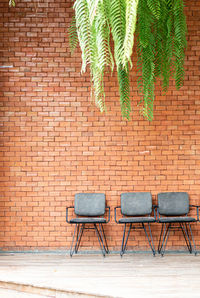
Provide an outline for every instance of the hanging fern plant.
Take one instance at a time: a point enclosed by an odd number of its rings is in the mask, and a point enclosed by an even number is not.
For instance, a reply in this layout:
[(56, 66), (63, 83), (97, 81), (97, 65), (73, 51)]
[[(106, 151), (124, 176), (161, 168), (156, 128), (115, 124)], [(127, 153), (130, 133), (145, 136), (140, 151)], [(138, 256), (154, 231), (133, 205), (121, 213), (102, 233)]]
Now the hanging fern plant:
[[(116, 65), (119, 88), (121, 112), (123, 118), (129, 119), (131, 110), (130, 95), (129, 70), (132, 66), (131, 56), (132, 56), (134, 41), (134, 33), (136, 38), (137, 49), (138, 87), (142, 95), (141, 104), (141, 113), (145, 119), (153, 120), (154, 88), (157, 77), (162, 80), (163, 91), (166, 92), (168, 88), (170, 76), (174, 77), (177, 90), (183, 85), (184, 73), (184, 56), (186, 45), (186, 22), (184, 12), (184, 0), (75, 0), (73, 5), (74, 13), (69, 30), (69, 43), (72, 53), (79, 43), (82, 54), (82, 66), (81, 71), (85, 72), (88, 66), (90, 70), (91, 80), (91, 96), (94, 97), (96, 105), (101, 112), (106, 111), (104, 85), (104, 73), (110, 69), (111, 73)], [(114, 58), (111, 49), (110, 38), (111, 34), (114, 42)], [(15, 6), (15, 0), (8, 0), (10, 6)]]
[[(105, 111), (104, 72), (109, 68), (112, 73), (115, 64), (117, 69), (118, 77), (121, 111), (123, 118), (129, 119), (131, 110), (129, 80), (129, 68), (133, 66), (131, 59), (134, 42), (134, 32), (136, 37), (138, 62), (138, 87), (142, 94), (142, 105), (141, 112), (144, 117), (149, 120), (153, 120), (154, 87), (157, 77), (162, 80), (163, 91), (166, 92), (169, 84), (170, 75), (174, 77), (177, 90), (183, 85), (184, 73), (184, 54), (186, 46), (186, 22), (184, 14), (184, 5), (183, 0), (75, 0), (74, 7), (75, 15), (69, 30), (69, 38), (71, 50), (74, 51), (75, 47), (79, 43), (82, 53), (82, 72), (85, 72), (87, 65), (90, 67), (92, 90), (95, 101), (101, 112)], [(114, 42), (114, 56), (113, 58), (110, 43), (110, 33)]]

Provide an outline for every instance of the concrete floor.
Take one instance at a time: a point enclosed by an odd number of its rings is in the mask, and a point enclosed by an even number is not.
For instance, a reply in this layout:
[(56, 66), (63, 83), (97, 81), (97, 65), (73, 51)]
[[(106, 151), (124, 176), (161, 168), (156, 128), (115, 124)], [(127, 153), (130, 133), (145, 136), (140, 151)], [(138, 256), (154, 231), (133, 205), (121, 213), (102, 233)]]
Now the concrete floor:
[(195, 256), (187, 254), (166, 254), (163, 258), (158, 255), (154, 257), (150, 254), (133, 254), (125, 255), (121, 259), (119, 255), (109, 255), (104, 258), (100, 255), (76, 255), (72, 258), (63, 254), (26, 254), (19, 253), (15, 254), (0, 254), (0, 297), (5, 298), (18, 298), (54, 297), (58, 298), (65, 297), (130, 297), (138, 298), (144, 297), (189, 298), (200, 297), (200, 255)]

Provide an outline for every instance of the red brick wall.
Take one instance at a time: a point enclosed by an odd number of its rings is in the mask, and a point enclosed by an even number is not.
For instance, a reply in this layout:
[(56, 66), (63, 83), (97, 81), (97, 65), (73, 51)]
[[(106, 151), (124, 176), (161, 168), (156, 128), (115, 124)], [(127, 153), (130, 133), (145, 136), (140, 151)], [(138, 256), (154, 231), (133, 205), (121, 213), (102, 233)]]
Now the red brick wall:
[[(66, 31), (71, 17), (71, 4), (69, 0), (45, 0), (33, 1), (17, 0), (16, 8), (8, 8), (7, 0), (0, 0), (0, 37), (1, 41), (0, 56), (0, 65), (14, 65), (9, 69), (0, 69), (1, 146), (1, 190), (0, 213), (0, 249), (5, 250), (44, 250), (69, 249), (73, 230), (65, 221), (65, 207), (72, 205), (75, 193), (82, 192), (102, 192), (106, 194), (107, 203), (111, 208), (111, 222), (105, 227), (109, 245), (112, 250), (118, 250), (121, 244), (122, 228), (114, 224), (113, 207), (119, 204), (120, 193), (130, 191), (151, 191), (155, 202), (157, 193), (161, 191), (188, 191), (192, 203), (200, 204), (200, 65), (200, 1), (186, 0), (186, 8), (188, 28), (188, 44), (185, 67), (186, 71), (184, 87), (177, 92), (172, 81), (167, 95), (162, 96), (158, 85), (156, 91), (154, 119), (150, 124), (139, 116), (137, 104), (140, 98), (138, 94), (134, 68), (131, 74), (131, 95), (133, 112), (130, 122), (122, 121), (118, 97), (118, 88), (115, 74), (111, 77), (106, 77), (107, 114), (100, 114), (90, 100), (90, 82), (88, 74), (80, 76), (81, 58), (79, 50), (72, 56), (69, 51)], [(97, 249), (98, 245), (93, 232), (87, 232), (81, 249)], [(135, 241), (129, 241), (129, 248), (140, 249), (148, 249), (143, 233), (137, 233)], [(169, 239), (169, 246), (173, 245), (177, 249), (183, 244), (180, 233)], [(152, 227), (156, 244), (160, 228), (158, 224)], [(196, 239), (200, 242), (200, 224), (194, 226)]]

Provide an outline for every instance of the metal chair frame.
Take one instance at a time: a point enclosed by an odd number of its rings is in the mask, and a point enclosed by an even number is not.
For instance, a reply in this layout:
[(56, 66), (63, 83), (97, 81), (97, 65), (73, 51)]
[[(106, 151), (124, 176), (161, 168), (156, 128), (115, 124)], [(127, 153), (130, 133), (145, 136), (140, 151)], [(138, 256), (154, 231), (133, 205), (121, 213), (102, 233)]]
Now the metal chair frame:
[[(77, 254), (79, 249), (81, 240), (83, 235), (84, 230), (95, 230), (97, 236), (101, 251), (104, 257), (105, 257), (105, 255), (109, 253), (109, 251), (106, 237), (103, 226), (103, 223), (96, 222), (92, 223), (88, 222), (88, 223), (83, 222), (77, 223), (72, 223), (68, 218), (68, 209), (74, 209), (74, 207), (72, 206), (66, 208), (66, 222), (71, 224), (75, 224), (75, 226), (72, 241), (70, 249), (70, 256), (72, 257), (74, 253)], [(110, 220), (110, 207), (105, 207), (105, 209), (107, 209), (109, 213), (108, 216), (108, 220), (105, 221), (105, 223), (108, 223)], [(89, 227), (85, 225), (93, 225), (93, 227)], [(76, 218), (80, 218), (81, 217), (76, 215)], [(93, 217), (91, 216), (90, 216), (91, 218)], [(75, 240), (75, 244), (74, 243)]]
[[(126, 248), (128, 240), (131, 230), (139, 230), (143, 229), (145, 232), (146, 237), (153, 254), (154, 257), (156, 253), (153, 240), (150, 224), (150, 222), (145, 222), (131, 223), (133, 222), (122, 223), (117, 220), (117, 216), (116, 214), (117, 209), (121, 209), (121, 206), (118, 206), (114, 208), (115, 216), (115, 222), (118, 224), (125, 224), (124, 229), (122, 241), (120, 255), (122, 257), (126, 250)], [(153, 209), (155, 221), (156, 221), (156, 215), (155, 210), (153, 205)], [(126, 234), (126, 227), (130, 224), (127, 235)], [(149, 231), (149, 236), (145, 225), (146, 224), (147, 224)], [(123, 215), (124, 218), (128, 218), (128, 217)], [(136, 225), (138, 224), (142, 224), (140, 226)]]
[[(162, 225), (158, 246), (158, 253), (162, 256), (164, 256), (165, 251), (170, 232), (172, 230), (176, 231), (178, 230), (182, 231), (186, 245), (188, 250), (192, 255), (193, 251), (196, 256), (197, 254), (196, 247), (192, 231), (190, 222), (185, 221), (173, 222), (160, 222), (160, 220), (163, 216), (160, 215), (159, 210), (159, 206), (155, 206), (155, 209), (157, 209), (157, 221), (158, 223), (162, 223)], [(197, 218), (195, 222), (199, 221), (199, 206), (195, 205), (189, 205), (190, 208), (196, 208), (197, 216)], [(188, 216), (188, 213), (183, 215), (184, 216)], [(165, 218), (167, 218), (167, 217), (163, 217)], [(174, 216), (177, 217), (179, 216)]]

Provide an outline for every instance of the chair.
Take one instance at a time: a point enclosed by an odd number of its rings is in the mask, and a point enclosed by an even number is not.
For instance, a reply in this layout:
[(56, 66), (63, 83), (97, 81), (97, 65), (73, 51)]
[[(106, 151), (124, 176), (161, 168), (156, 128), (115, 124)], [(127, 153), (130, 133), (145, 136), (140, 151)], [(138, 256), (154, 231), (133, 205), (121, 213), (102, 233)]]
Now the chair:
[[(153, 216), (151, 216), (152, 210), (152, 198), (151, 193), (147, 192), (131, 192), (129, 193), (121, 193), (121, 206), (115, 207), (115, 219), (116, 223), (120, 224), (124, 224), (124, 230), (121, 247), (120, 256), (121, 254), (121, 258), (125, 252), (127, 243), (131, 230), (145, 229), (144, 230), (147, 238), (151, 249), (154, 256), (155, 256), (155, 250), (151, 230), (150, 223), (156, 222), (155, 211)], [(117, 219), (116, 212), (118, 208), (121, 208), (121, 214), (124, 216), (118, 220)], [(147, 225), (149, 230), (150, 239), (147, 232), (146, 225)], [(126, 231), (129, 225), (127, 236)]]
[[(110, 207), (105, 207), (105, 195), (101, 193), (80, 193), (75, 195), (74, 207), (66, 207), (66, 219), (67, 223), (73, 224), (75, 225), (73, 237), (71, 246), (70, 251), (71, 258), (73, 254), (78, 252), (81, 240), (84, 230), (90, 229), (94, 229), (96, 233), (99, 243), (103, 256), (109, 252), (107, 242), (104, 231), (103, 224), (108, 223), (110, 219)], [(70, 208), (74, 210), (76, 217), (68, 221), (68, 211)], [(107, 208), (109, 212), (108, 219), (107, 221), (103, 216)], [(74, 242), (75, 238), (76, 240), (75, 245)]]
[[(157, 218), (158, 223), (162, 223), (162, 227), (158, 247), (158, 254), (164, 255), (169, 235), (171, 230), (181, 230), (183, 234), (187, 248), (191, 254), (194, 250), (195, 255), (197, 254), (194, 240), (190, 223), (195, 222), (199, 219), (198, 206), (193, 205), (189, 205), (189, 195), (185, 192), (166, 192), (158, 194)], [(197, 219), (188, 215), (189, 211), (190, 211), (190, 207), (196, 207), (197, 213)]]

